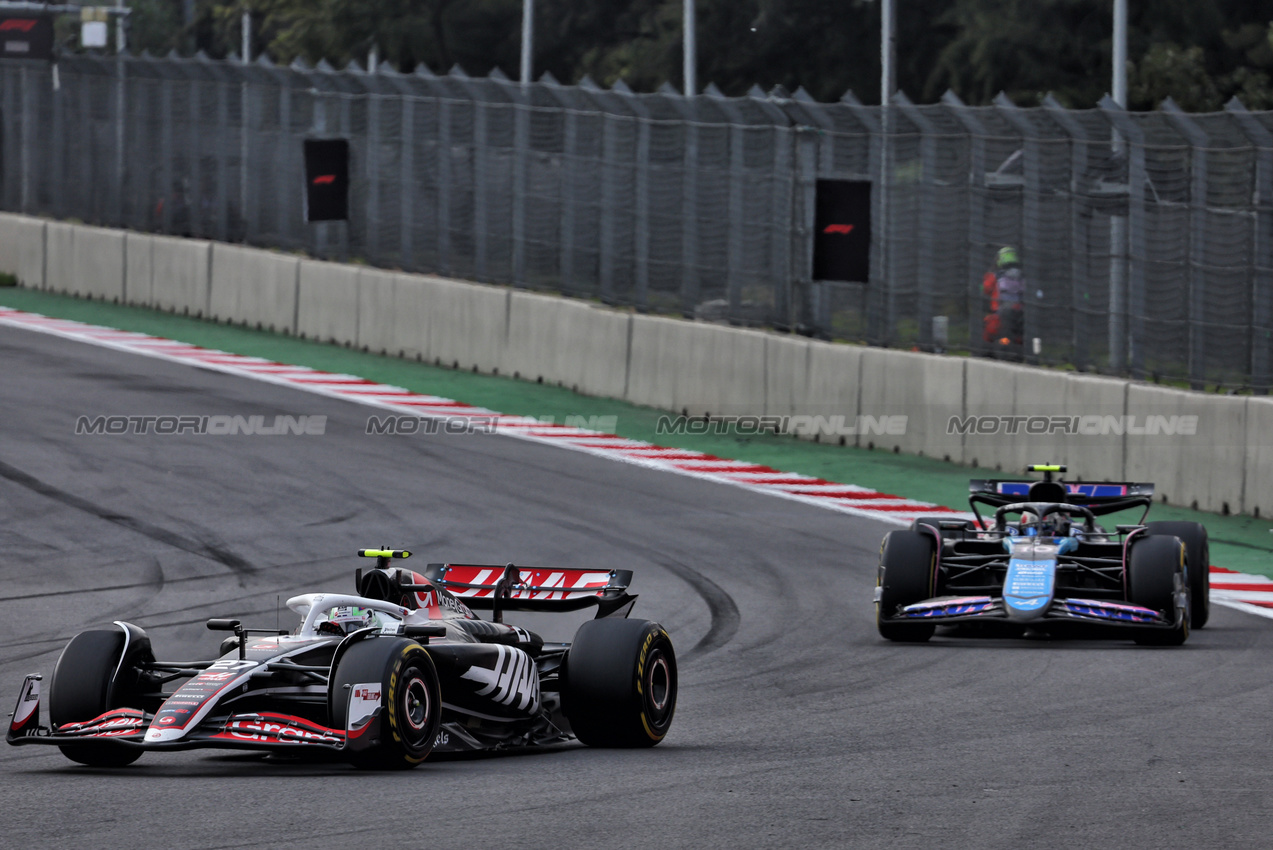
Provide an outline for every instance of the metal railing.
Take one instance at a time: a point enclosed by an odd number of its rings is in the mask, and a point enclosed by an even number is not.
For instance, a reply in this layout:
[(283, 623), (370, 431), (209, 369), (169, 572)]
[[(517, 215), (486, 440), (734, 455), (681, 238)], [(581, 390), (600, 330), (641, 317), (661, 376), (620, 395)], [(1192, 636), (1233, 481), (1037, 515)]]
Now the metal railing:
[[(855, 100), (817, 104), (802, 91), (684, 97), (667, 88), (651, 95), (542, 81), (525, 87), (501, 77), (394, 73), (176, 58), (68, 56), (56, 65), (7, 61), (1, 69), (3, 124), (0, 203), (5, 209), (141, 230), (226, 240), (598, 299), (602, 302), (899, 347), (993, 353), (981, 330), (988, 307), (981, 281), (1001, 245), (1019, 249), (1026, 286), (1023, 358), (1095, 371), (1266, 390), (1273, 380), (1273, 114), (1248, 112), (1235, 100), (1223, 114), (1186, 115), (1169, 103), (1154, 113), (1126, 113), (1107, 99), (1097, 110), (1066, 110), (1050, 99), (1040, 108), (965, 106), (951, 93), (938, 105), (914, 105), (900, 93), (887, 110)], [(871, 280), (863, 285), (811, 281), (815, 184), (826, 177), (873, 182)], [(345, 136), (351, 141), (351, 217), (347, 223), (304, 222), (302, 139)]]

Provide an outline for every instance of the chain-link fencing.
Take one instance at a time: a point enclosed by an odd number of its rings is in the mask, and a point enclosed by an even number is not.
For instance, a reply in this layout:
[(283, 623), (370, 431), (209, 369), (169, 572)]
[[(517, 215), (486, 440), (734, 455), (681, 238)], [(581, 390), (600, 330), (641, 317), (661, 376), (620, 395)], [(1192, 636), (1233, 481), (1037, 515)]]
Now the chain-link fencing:
[[(1096, 110), (1067, 110), (1049, 99), (1039, 108), (965, 106), (949, 93), (940, 105), (915, 105), (899, 94), (889, 108), (862, 105), (850, 95), (831, 105), (780, 90), (727, 99), (713, 89), (698, 97), (542, 81), (525, 87), (504, 78), (363, 71), (175, 58), (67, 56), (56, 65), (7, 61), (1, 69), (0, 204), (4, 209), (105, 225), (230, 241), (579, 296), (617, 305), (898, 347), (1006, 356), (1100, 372), (1266, 391), (1273, 380), (1273, 114), (1248, 112), (1235, 100), (1223, 114), (1186, 115), (1169, 103), (1154, 113), (1126, 113), (1108, 99)], [(812, 281), (815, 186), (819, 178), (872, 182), (871, 279), (863, 284)], [(303, 141), (321, 137), (347, 137), (352, 148), (349, 221), (305, 223)], [(988, 295), (982, 281), (1005, 244), (1019, 250), (1025, 287), (1022, 346), (1003, 347), (985, 331)]]

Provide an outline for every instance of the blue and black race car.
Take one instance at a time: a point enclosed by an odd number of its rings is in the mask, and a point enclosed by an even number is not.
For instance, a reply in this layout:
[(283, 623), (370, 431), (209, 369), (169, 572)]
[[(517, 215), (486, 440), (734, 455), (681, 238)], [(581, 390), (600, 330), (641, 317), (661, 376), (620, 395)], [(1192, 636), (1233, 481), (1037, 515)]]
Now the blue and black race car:
[[(1068, 483), (1053, 478), (1067, 469), (1059, 465), (1030, 465), (1026, 472), (1043, 472), (1044, 480), (971, 480), (970, 503), (976, 520), (918, 518), (909, 529), (890, 532), (882, 542), (875, 597), (878, 630), (888, 640), (916, 642), (932, 638), (937, 626), (977, 622), (998, 624), (987, 631), (1011, 635), (1030, 630), (1061, 633), (1078, 625), (1107, 627), (1145, 645), (1181, 645), (1192, 628), (1202, 628), (1209, 615), (1209, 551), (1206, 527), (1194, 522), (1144, 522), (1153, 499), (1152, 483)], [(1097, 517), (1144, 508), (1138, 522), (1107, 529), (1097, 524)], [(993, 517), (983, 516), (978, 506), (993, 508)]]

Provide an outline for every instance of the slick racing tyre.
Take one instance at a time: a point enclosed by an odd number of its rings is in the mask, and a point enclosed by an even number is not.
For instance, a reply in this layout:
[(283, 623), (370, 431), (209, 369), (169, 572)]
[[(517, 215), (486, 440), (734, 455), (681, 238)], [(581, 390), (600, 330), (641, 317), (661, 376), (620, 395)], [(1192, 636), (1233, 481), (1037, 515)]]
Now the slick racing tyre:
[[(140, 638), (128, 641), (127, 658), (120, 658), (125, 654), (126, 635), (120, 628), (82, 632), (75, 636), (63, 651), (54, 669), (48, 699), (50, 719), (54, 729), (65, 724), (91, 720), (112, 709), (133, 706), (138, 677), (134, 665), (137, 661), (152, 659), (149, 642), (139, 630)], [(72, 761), (95, 767), (121, 767), (135, 762), (142, 754), (142, 749), (102, 742), (60, 745), (61, 752)]]
[(1185, 545), (1187, 556), (1187, 574), (1190, 587), (1191, 603), (1190, 626), (1197, 630), (1205, 626), (1209, 618), (1210, 561), (1208, 535), (1206, 529), (1201, 523), (1181, 521), (1161, 521), (1147, 523), (1147, 533), (1151, 535), (1177, 536)]
[(1179, 646), (1187, 640), (1189, 632), (1188, 604), (1184, 616), (1178, 616), (1175, 599), (1178, 583), (1188, 591), (1185, 576), (1186, 546), (1175, 536), (1149, 535), (1133, 543), (1127, 565), (1127, 578), (1129, 601), (1134, 604), (1157, 611), (1178, 619), (1177, 625), (1169, 630), (1142, 631), (1134, 637), (1135, 642), (1144, 645)]
[(563, 663), (562, 705), (575, 735), (582, 743), (595, 747), (633, 748), (654, 746), (664, 738), (672, 723), (677, 697), (677, 665), (671, 639), (661, 625), (645, 620), (602, 619), (585, 622), (578, 630)]
[(339, 657), (332, 675), (329, 693), (332, 727), (347, 730), (350, 707), (355, 699), (366, 699), (366, 692), (379, 692), (379, 723), (379, 742), (367, 749), (351, 751), (348, 759), (358, 768), (379, 770), (410, 769), (424, 761), (432, 750), (440, 728), (442, 706), (438, 674), (427, 651), (414, 640), (371, 637), (352, 644)]
[(936, 626), (930, 622), (888, 622), (885, 618), (894, 615), (898, 608), (931, 598), (934, 594), (933, 581), (936, 547), (932, 536), (924, 532), (909, 530), (897, 530), (886, 535), (881, 547), (881, 556), (877, 580), (877, 625), (880, 635), (888, 640), (902, 642), (924, 642), (933, 636)]

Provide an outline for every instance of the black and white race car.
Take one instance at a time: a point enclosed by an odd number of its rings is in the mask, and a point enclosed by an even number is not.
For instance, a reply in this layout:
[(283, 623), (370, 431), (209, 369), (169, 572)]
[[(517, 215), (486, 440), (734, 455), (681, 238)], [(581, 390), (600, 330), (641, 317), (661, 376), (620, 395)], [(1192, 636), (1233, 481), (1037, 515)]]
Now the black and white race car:
[[(360, 550), (359, 555), (378, 559), (375, 569), (356, 571), (356, 594), (310, 593), (287, 600), (302, 622), (293, 632), (244, 628), (237, 619), (210, 619), (207, 628), (234, 632), (222, 642), (220, 659), (205, 661), (157, 661), (146, 632), (129, 622), (76, 635), (60, 655), (46, 694), (50, 725), (41, 725), (41, 675), (26, 676), (8, 732), (10, 745), (54, 744), (72, 761), (95, 766), (126, 766), (147, 751), (213, 748), (327, 752), (366, 769), (412, 768), (433, 752), (487, 750), (555, 744), (575, 738), (594, 747), (648, 747), (661, 742), (672, 722), (677, 697), (677, 666), (671, 638), (658, 623), (627, 618), (637, 596), (627, 593), (631, 572), (444, 564), (429, 564), (424, 575), (393, 565), (407, 550)], [(597, 616), (580, 626), (571, 643), (545, 643), (536, 633), (502, 622), (505, 610), (557, 612), (591, 608)], [(491, 610), (490, 620), (478, 619), (472, 608)]]
[[(1179, 645), (1186, 641), (1191, 628), (1202, 628), (1209, 616), (1209, 547), (1206, 528), (1195, 522), (1145, 522), (1154, 491), (1153, 484), (1110, 482), (1069, 483), (1052, 478), (1064, 465), (1032, 465), (1027, 472), (1044, 472), (1044, 480), (972, 480), (969, 499), (976, 519), (919, 518), (908, 529), (889, 532), (882, 543), (874, 597), (879, 635), (889, 640), (908, 642), (929, 640), (937, 626), (981, 624), (988, 634), (1063, 633), (1112, 636), (1121, 634), (1142, 644)], [(1138, 521), (1108, 529), (1096, 523), (1097, 518), (1125, 511), (1143, 509)], [(978, 505), (994, 508), (993, 520), (980, 514)]]

